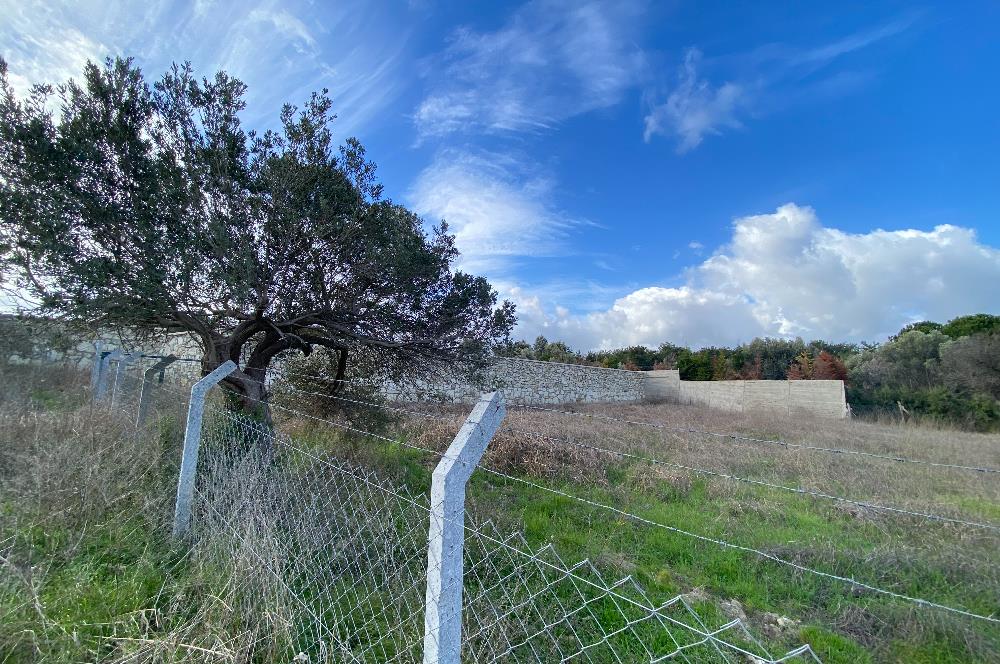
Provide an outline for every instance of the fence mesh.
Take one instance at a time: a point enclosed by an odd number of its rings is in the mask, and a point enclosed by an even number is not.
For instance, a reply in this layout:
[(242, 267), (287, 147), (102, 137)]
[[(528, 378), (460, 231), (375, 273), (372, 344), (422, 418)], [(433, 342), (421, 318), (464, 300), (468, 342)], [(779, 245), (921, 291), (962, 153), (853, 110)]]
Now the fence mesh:
[[(370, 470), (343, 461), (321, 448), (270, 431), (257, 422), (214, 407), (206, 415), (193, 522), (194, 553), (205, 563), (227, 570), (230, 594), (225, 601), (238, 603), (240, 613), (256, 617), (254, 650), (269, 657), (315, 662), (409, 662), (422, 660), (429, 509), (426, 494), (411, 494)], [(462, 661), (489, 662), (656, 662), (672, 658), (682, 661), (777, 661), (738, 620), (709, 627), (682, 595), (656, 605), (632, 578), (608, 581), (589, 560), (567, 565), (551, 545), (533, 551), (521, 532), (503, 532), (491, 522), (478, 523), (466, 516)], [(807, 647), (785, 656), (812, 655)]]
[(389, 662), (419, 660), (423, 635), (424, 582), (426, 574), (427, 508), (423, 497), (405, 495), (371, 471), (341, 462), (323, 452), (293, 445), (286, 437), (274, 435), (254, 421), (213, 408), (206, 417), (193, 514), (193, 534), (196, 555), (232, 571), (233, 600), (239, 602), (243, 614), (260, 617), (258, 650), (275, 658), (302, 656), (311, 661)]
[[(245, 661), (339, 662), (419, 662), (423, 659), (430, 511), (428, 491), (404, 487), (398, 480), (341, 456), (324, 436), (294, 436), (279, 423), (275, 428), (226, 408), (218, 393), (205, 410), (192, 515), (192, 527), (178, 563), (199, 568), (212, 583), (184, 590), (212, 596), (186, 613), (182, 597), (156, 615), (167, 624), (226, 623), (210, 633), (232, 635), (228, 641), (191, 641), (182, 648), (186, 659), (200, 652), (237, 654)], [(807, 645), (775, 657), (739, 620), (710, 622), (685, 596), (654, 600), (634, 578), (608, 578), (598, 564), (564, 560), (553, 545), (532, 546), (521, 529), (465, 514), (463, 525), (465, 534), (461, 660), (473, 662), (775, 662), (798, 658), (819, 661)], [(191, 383), (187, 372), (166, 370), (163, 383), (155, 375), (149, 388), (148, 416), (139, 431), (135, 427), (144, 373), (156, 360), (140, 358), (127, 367), (122, 359), (110, 362), (106, 398), (95, 406), (108, 411), (129, 437), (155, 436), (163, 440), (156, 467), (176, 467)], [(133, 657), (175, 656), (178, 645), (151, 641), (134, 645)], [(442, 455), (430, 451), (417, 462), (430, 471)], [(349, 435), (364, 439), (367, 432), (354, 428)]]

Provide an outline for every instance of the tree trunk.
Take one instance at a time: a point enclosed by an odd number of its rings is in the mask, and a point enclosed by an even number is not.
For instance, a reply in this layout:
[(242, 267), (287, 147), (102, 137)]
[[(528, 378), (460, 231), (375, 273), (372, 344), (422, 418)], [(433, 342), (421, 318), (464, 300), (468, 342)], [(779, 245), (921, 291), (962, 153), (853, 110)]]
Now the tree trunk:
[[(220, 388), (227, 392), (227, 406), (246, 421), (250, 431), (256, 431), (250, 442), (269, 459), (273, 451), (274, 427), (270, 406), (268, 400), (269, 396), (266, 385), (268, 362), (263, 367), (240, 366), (220, 382)], [(212, 344), (212, 348), (202, 356), (202, 373), (206, 375), (229, 359), (230, 339), (218, 339)]]

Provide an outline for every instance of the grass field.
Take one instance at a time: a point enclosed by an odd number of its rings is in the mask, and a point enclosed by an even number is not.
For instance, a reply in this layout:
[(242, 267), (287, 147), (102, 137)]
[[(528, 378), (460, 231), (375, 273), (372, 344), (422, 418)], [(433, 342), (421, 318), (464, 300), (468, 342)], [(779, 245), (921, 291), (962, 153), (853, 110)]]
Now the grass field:
[[(1000, 615), (998, 531), (886, 512), (695, 472), (695, 468), (984, 524), (1000, 525), (1000, 483), (995, 475), (700, 435), (576, 415), (512, 409), (481, 465), (508, 476), (477, 470), (468, 489), (469, 511), (478, 522), (492, 521), (499, 532), (520, 532), (533, 549), (550, 543), (565, 561), (589, 558), (607, 579), (631, 575), (654, 600), (684, 594), (710, 625), (740, 616), (777, 652), (807, 641), (824, 662), (1000, 662), (1000, 629), (996, 625), (877, 595), (661, 527), (668, 526), (762, 551), (800, 565), (851, 578), (884, 589), (987, 615)], [(167, 537), (177, 465), (180, 403), (167, 397), (155, 425), (135, 436), (128, 421), (92, 410), (82, 376), (72, 372), (5, 370), (0, 421), (0, 662), (163, 661), (282, 661), (283, 654), (260, 646), (283, 625), (275, 594), (241, 592), (259, 578), (254, 566), (227, 554), (194, 556)], [(575, 411), (678, 428), (721, 432), (969, 466), (1000, 467), (1000, 437), (905, 426), (750, 417), (669, 404), (585, 406)], [(438, 418), (387, 417), (363, 406), (320, 415), (376, 432), (396, 442), (350, 433), (319, 421), (276, 411), (280, 430), (301, 444), (376, 471), (414, 494), (426, 493), (436, 457), (410, 447), (444, 450), (469, 408), (418, 406)], [(278, 402), (287, 407), (301, 407), (292, 394)], [(613, 512), (560, 493), (616, 508)]]

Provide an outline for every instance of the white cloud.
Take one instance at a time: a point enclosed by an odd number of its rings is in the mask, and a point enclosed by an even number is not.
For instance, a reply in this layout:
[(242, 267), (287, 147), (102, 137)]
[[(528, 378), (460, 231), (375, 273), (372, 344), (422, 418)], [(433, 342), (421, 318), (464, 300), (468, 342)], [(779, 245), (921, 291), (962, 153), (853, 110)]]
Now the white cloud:
[(298, 45), (302, 53), (314, 53), (318, 47), (316, 41), (303, 21), (285, 10), (272, 10), (259, 8), (251, 11), (247, 18), (252, 22), (259, 22), (268, 23), (280, 33)]
[(431, 164), (418, 176), (407, 195), (414, 211), (431, 221), (446, 220), (461, 252), (461, 268), (476, 273), (502, 274), (514, 259), (521, 257), (540, 257), (558, 255), (563, 252), (563, 240), (567, 231), (575, 222), (550, 204), (551, 182), (511, 156), (492, 153), (472, 153), (447, 150), (439, 153)]
[(466, 28), (457, 31), (445, 53), (428, 63), (429, 92), (415, 111), (414, 120), (420, 137), (438, 136), (458, 131), (533, 131), (546, 128), (571, 116), (616, 104), (637, 79), (642, 63), (642, 55), (632, 42), (638, 26), (639, 7), (631, 3), (583, 2), (577, 3), (548, 0), (526, 4), (498, 31), (479, 33)]
[(360, 132), (388, 105), (402, 87), (397, 69), (407, 42), (407, 30), (392, 30), (386, 19), (366, 10), (359, 1), (319, 7), (300, 1), (258, 0), (246, 3), (225, 3), (201, 0), (187, 6), (168, 2), (129, 3), (123, 0), (93, 0), (34, 3), (0, 0), (0, 41), (3, 57), (9, 61), (11, 81), (20, 94), (35, 82), (61, 83), (71, 77), (79, 78), (86, 60), (103, 61), (108, 55), (134, 56), (149, 78), (156, 78), (173, 62), (191, 61), (198, 75), (210, 77), (220, 68), (248, 83), (246, 121), (258, 129), (275, 126), (283, 102), (302, 103), (312, 91), (329, 88), (338, 117), (333, 129), (340, 137)]
[[(1000, 282), (1000, 250), (979, 243), (973, 230), (945, 224), (928, 231), (910, 229), (853, 234), (822, 226), (813, 209), (788, 203), (773, 213), (743, 217), (734, 222), (732, 240), (686, 274), (684, 285), (674, 288), (654, 286), (638, 289), (618, 298), (609, 309), (585, 314), (566, 314), (535, 304), (523, 310), (517, 334), (529, 339), (540, 333), (565, 340), (578, 348), (618, 347), (638, 343), (654, 346), (666, 341), (697, 346), (740, 343), (761, 335), (855, 341), (884, 338), (908, 322), (921, 319), (944, 321), (958, 315), (979, 312), (998, 312), (999, 301), (989, 285)], [(547, 301), (545, 293), (508, 289), (508, 295), (516, 299)]]
[(101, 62), (108, 54), (113, 54), (108, 47), (99, 41), (82, 33), (77, 27), (60, 21), (56, 10), (49, 6), (1, 1), (0, 14), (5, 17), (0, 32), (0, 42), (4, 44), (2, 55), (8, 62), (10, 68), (9, 79), (16, 92), (22, 96), (35, 84), (60, 84), (71, 78), (80, 79), (87, 60)]
[(697, 69), (702, 53), (696, 49), (688, 49), (678, 76), (678, 84), (663, 104), (653, 108), (645, 118), (644, 140), (648, 141), (656, 134), (675, 134), (680, 139), (677, 150), (682, 153), (697, 147), (706, 134), (719, 134), (723, 128), (738, 128), (743, 126), (736, 115), (746, 103), (746, 94), (743, 87), (735, 83), (727, 82), (715, 88), (706, 80), (699, 78)]

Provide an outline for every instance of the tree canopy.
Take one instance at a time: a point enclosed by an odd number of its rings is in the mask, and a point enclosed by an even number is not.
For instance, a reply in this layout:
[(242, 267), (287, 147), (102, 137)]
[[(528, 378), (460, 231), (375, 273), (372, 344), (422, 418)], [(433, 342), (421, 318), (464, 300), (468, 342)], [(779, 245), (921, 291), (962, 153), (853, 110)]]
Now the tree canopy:
[(261, 133), (244, 129), (239, 115), (245, 106), (246, 85), (222, 71), (210, 79), (197, 79), (189, 64), (175, 66), (150, 86), (130, 59), (109, 59), (101, 66), (88, 62), (80, 82), (70, 81), (55, 89), (40, 85), (19, 99), (8, 82), (6, 64), (0, 61), (0, 265), (19, 292), (35, 300), (38, 313), (99, 328), (128, 330), (136, 334), (191, 333), (202, 345), (204, 372), (232, 359), (241, 369), (226, 381), (250, 402), (266, 398), (262, 383), (273, 358), (284, 351), (328, 349), (337, 360), (337, 379), (342, 378), (350, 357), (373, 357), (389, 372), (424, 370), (448, 361), (483, 359), (494, 344), (506, 340), (515, 321), (513, 304), (502, 302), (485, 279), (451, 269), (458, 252), (444, 222), (426, 231), (419, 216), (386, 198), (361, 144), (353, 138), (337, 149), (331, 132), (332, 104), (325, 90), (315, 94), (299, 109), (286, 104), (279, 115), (279, 129)]

